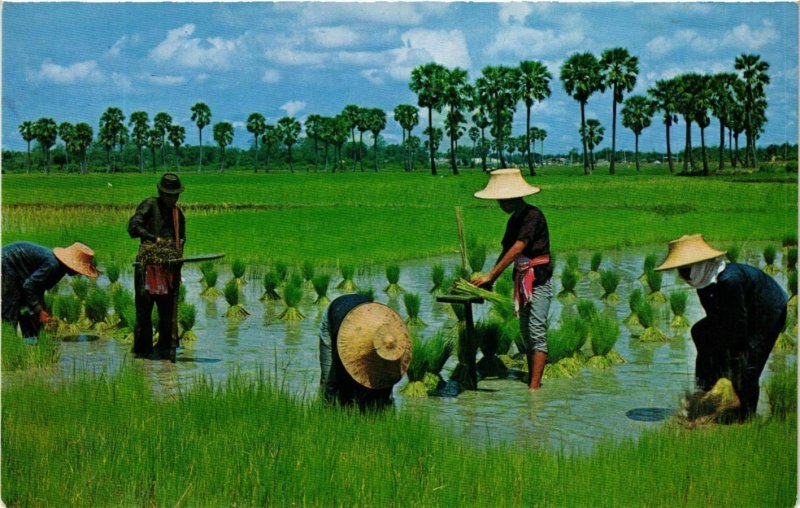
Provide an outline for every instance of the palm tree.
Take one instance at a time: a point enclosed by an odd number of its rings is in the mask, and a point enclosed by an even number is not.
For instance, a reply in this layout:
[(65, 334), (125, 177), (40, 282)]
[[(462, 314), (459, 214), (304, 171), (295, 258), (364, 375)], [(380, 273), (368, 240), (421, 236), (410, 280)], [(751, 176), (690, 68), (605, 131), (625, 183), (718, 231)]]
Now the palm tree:
[(445, 130), (450, 142), (450, 147), (449, 151), (450, 155), (451, 169), (453, 175), (459, 175), (456, 158), (458, 144), (458, 140), (462, 137), (466, 129), (461, 123), (466, 120), (460, 110), (454, 110), (447, 113), (444, 124)]
[(322, 117), (320, 115), (312, 114), (307, 117), (304, 124), (306, 136), (314, 141), (314, 162), (315, 172), (318, 168), (318, 145), (320, 138), (320, 133)]
[(616, 118), (617, 104), (623, 102), (624, 94), (631, 91), (635, 86), (639, 70), (637, 57), (631, 56), (625, 48), (618, 47), (604, 50), (600, 59), (601, 73), (603, 78), (604, 86), (609, 88), (613, 91), (612, 112), (612, 141), (609, 174), (615, 174), (616, 136)]
[(31, 149), (30, 147), (31, 143), (35, 138), (34, 123), (30, 121), (24, 121), (19, 125), (18, 129), (21, 135), (27, 144), (27, 173), (30, 173), (31, 163)]
[(350, 120), (343, 113), (333, 118), (330, 124), (331, 134), (331, 139), (336, 148), (337, 156), (334, 166), (334, 173), (337, 167), (344, 170), (343, 147), (347, 140), (348, 134), (351, 130), (351, 125)]
[(420, 146), (420, 138), (416, 136), (410, 135), (406, 142), (408, 147), (409, 155), (409, 160), (410, 164), (409, 167), (409, 171), (413, 171), (414, 162), (416, 158), (416, 153)]
[[(580, 133), (585, 132), (585, 107), (590, 96), (597, 91), (604, 91), (605, 86), (602, 78), (600, 64), (593, 54), (587, 52), (574, 54), (567, 59), (561, 67), (560, 78), (567, 94), (572, 97), (580, 103), (581, 117)], [(581, 136), (583, 144), (583, 162), (585, 175), (591, 173), (590, 165), (587, 156), (587, 141), (586, 136)]]
[(704, 75), (700, 75), (697, 83), (697, 87), (693, 102), (694, 104), (694, 120), (700, 129), (701, 139), (701, 148), (703, 167), (703, 175), (706, 176), (709, 174), (708, 160), (707, 156), (704, 132), (706, 127), (710, 126), (710, 119), (708, 112), (711, 105), (711, 80), (709, 76)]
[(406, 144), (407, 134), (411, 137), (411, 131), (419, 122), (418, 108), (412, 105), (405, 104), (401, 104), (397, 106), (393, 110), (395, 120), (401, 125), (402, 135), (402, 145), (404, 148), (404, 169), (407, 173), (410, 170), (408, 151)]
[(756, 167), (756, 155), (755, 142), (759, 131), (763, 125), (762, 120), (766, 107), (766, 98), (765, 87), (771, 82), (768, 74), (769, 64), (761, 59), (760, 55), (750, 54), (743, 54), (736, 58), (734, 68), (739, 71), (744, 83), (744, 107), (745, 131), (747, 140), (746, 159), (750, 161), (751, 167)]
[(124, 125), (125, 116), (120, 108), (110, 107), (100, 116), (99, 129), (100, 141), (106, 150), (108, 158), (108, 167), (107, 172), (113, 172), (116, 168), (116, 161), (112, 164), (112, 152), (115, 145), (124, 142), (127, 131)]
[(266, 124), (265, 117), (261, 114), (256, 112), (249, 115), (247, 122), (246, 128), (254, 137), (254, 172), (258, 172), (258, 141), (264, 131)]
[(143, 146), (148, 143), (150, 132), (148, 113), (141, 111), (132, 112), (129, 120), (129, 124), (132, 128), (132, 134), (133, 140), (138, 149), (140, 172), (143, 172)]
[(265, 172), (269, 171), (270, 156), (273, 146), (277, 145), (281, 140), (281, 135), (278, 126), (266, 124), (264, 130), (261, 140), (265, 148), (266, 160)]
[(719, 73), (712, 76), (711, 80), (711, 101), (710, 106), (713, 113), (719, 121), (720, 136), (719, 149), (719, 170), (723, 172), (725, 165), (725, 132), (728, 125), (728, 120), (732, 106), (735, 100), (735, 90), (736, 82), (739, 81), (737, 75), (733, 73)]
[(58, 125), (58, 135), (64, 143), (66, 159), (67, 170), (69, 173), (69, 153), (72, 148), (72, 141), (74, 133), (74, 126), (70, 123), (65, 121)]
[(436, 176), (435, 151), (434, 146), (436, 143), (429, 137), (435, 133), (432, 122), (432, 114), (433, 110), (440, 112), (443, 105), (443, 98), (445, 85), (448, 72), (444, 66), (434, 63), (429, 63), (413, 68), (411, 74), (411, 79), (409, 86), (412, 91), (417, 94), (419, 107), (427, 108), (428, 112), (428, 127), (425, 132), (429, 133), (428, 145), (430, 154), (431, 174)]
[(82, 122), (75, 125), (73, 136), (73, 144), (75, 151), (81, 156), (81, 174), (86, 174), (88, 171), (86, 156), (87, 150), (91, 144), (93, 139), (93, 131), (91, 126), (86, 123)]
[(735, 170), (739, 161), (739, 136), (745, 129), (745, 120), (744, 107), (740, 99), (744, 94), (744, 85), (741, 80), (737, 80), (735, 87), (734, 100), (729, 111), (728, 119), (729, 135), (732, 139), (730, 143), (730, 156), (732, 167)]
[(511, 135), (511, 124), (518, 99), (517, 92), (517, 84), (519, 80), (519, 72), (516, 67), (500, 66), (488, 66), (483, 68), (481, 77), (476, 80), (475, 87), (476, 102), (482, 106), (491, 124), (491, 133), (496, 143), (501, 166), (506, 166), (503, 150), (505, 144), (505, 138)]
[(474, 125), (469, 128), (467, 132), (469, 137), (472, 142), (472, 148), (470, 158), (470, 167), (474, 167), (474, 161), (477, 144), (478, 140), (480, 140), (481, 136), (480, 129)]
[(148, 137), (148, 144), (151, 150), (152, 158), (152, 169), (154, 173), (156, 170), (156, 152), (158, 149), (163, 147), (162, 140), (162, 135), (160, 129), (154, 127), (149, 130)]
[[(341, 115), (344, 120), (346, 121), (352, 136), (352, 150), (355, 151), (355, 130), (359, 119), (361, 108), (356, 105), (350, 104), (345, 107)], [(354, 154), (353, 157), (353, 172), (356, 168), (356, 159)]]
[(678, 82), (674, 79), (668, 80), (660, 80), (656, 82), (655, 86), (648, 89), (649, 95), (653, 98), (655, 107), (663, 112), (663, 122), (666, 128), (666, 152), (670, 173), (674, 172), (671, 150), (670, 133), (670, 128), (673, 123), (677, 123), (678, 117), (675, 113), (677, 109)]
[[(526, 145), (525, 149), (531, 152), (535, 153), (535, 147), (536, 141), (540, 139), (542, 134), (542, 129), (535, 127), (531, 127), (528, 131), (526, 138)], [(533, 150), (530, 150), (530, 144), (533, 144), (534, 148)], [(533, 160), (534, 165), (535, 167), (535, 160)]]
[(428, 139), (425, 146), (429, 151), (432, 150), (436, 154), (440, 146), (443, 135), (443, 130), (435, 127), (430, 130), (427, 127), (423, 132), (423, 134), (427, 135)]
[(177, 125), (171, 125), (168, 130), (168, 138), (170, 142), (173, 146), (175, 150), (175, 157), (176, 171), (180, 172), (180, 154), (179, 149), (185, 140), (185, 130), (183, 126), (175, 124)]
[(209, 124), (211, 120), (211, 110), (204, 102), (197, 102), (191, 109), (192, 114), (190, 119), (195, 123), (198, 128), (199, 134), (199, 142), (200, 148), (198, 166), (198, 172), (202, 171), (202, 154), (203, 150), (202, 133), (203, 128)]
[(643, 130), (651, 125), (651, 118), (655, 111), (655, 105), (652, 100), (645, 96), (641, 95), (629, 96), (625, 101), (621, 113), (623, 126), (633, 131), (635, 138), (635, 160), (637, 172), (640, 171), (639, 150), (639, 138)]
[(540, 164), (540, 165), (544, 166), (544, 142), (547, 137), (548, 134), (546, 130), (540, 127), (538, 135), (538, 139), (541, 141)]
[(160, 133), (161, 141), (160, 141), (162, 160), (162, 166), (166, 167), (166, 158), (165, 151), (166, 137), (169, 129), (172, 124), (172, 117), (168, 114), (164, 112), (158, 112), (154, 118), (154, 126)]
[(604, 128), (597, 119), (588, 119), (585, 125), (585, 129), (582, 134), (583, 142), (588, 146), (590, 161), (590, 171), (594, 171), (594, 161), (593, 150), (602, 142), (604, 133)]
[(531, 130), (531, 109), (534, 102), (541, 102), (552, 94), (549, 83), (552, 78), (552, 74), (548, 71), (544, 64), (538, 61), (522, 61), (519, 65), (520, 78), (518, 92), (519, 98), (525, 103), (526, 109), (526, 142), (527, 160), (530, 176), (536, 176), (535, 167), (530, 148), (531, 140), (530, 136)]
[(446, 129), (450, 142), (450, 157), (451, 169), (454, 175), (458, 174), (456, 154), (458, 139), (464, 134), (461, 124), (467, 120), (461, 110), (468, 106), (472, 99), (473, 91), (471, 86), (467, 82), (467, 71), (457, 68), (448, 71), (445, 80), (445, 85), (443, 97), (443, 102), (448, 108), (448, 112), (446, 118)]
[(373, 108), (365, 111), (365, 122), (373, 137), (373, 147), (375, 167), (374, 170), (378, 172), (378, 138), (379, 134), (386, 126), (387, 117), (385, 112), (379, 108)]
[(364, 156), (363, 151), (364, 147), (363, 138), (364, 133), (369, 130), (369, 108), (360, 108), (356, 120), (356, 128), (359, 132), (358, 155), (359, 165), (362, 172), (364, 171), (364, 162), (363, 160)]
[(220, 160), (220, 172), (224, 172), (225, 168), (225, 148), (231, 144), (234, 136), (234, 130), (231, 123), (222, 121), (213, 126), (213, 137), (219, 146), (221, 151)]
[(472, 120), (474, 124), (480, 131), (480, 144), (479, 146), (483, 172), (487, 172), (487, 156), (489, 151), (488, 148), (489, 146), (485, 136), (485, 130), (490, 124), (483, 105), (477, 103), (477, 109), (473, 115)]
[(50, 150), (55, 143), (57, 138), (57, 124), (52, 118), (44, 117), (36, 121), (34, 128), (35, 137), (41, 148), (45, 159), (45, 173), (49, 175), (50, 155)]
[(677, 91), (675, 104), (677, 112), (682, 116), (686, 125), (685, 145), (684, 152), (683, 171), (695, 171), (695, 164), (692, 151), (691, 128), (692, 123), (698, 115), (698, 106), (696, 102), (697, 97), (700, 95), (703, 85), (701, 76), (695, 73), (681, 74), (675, 78), (677, 84), (676, 91)]
[(289, 163), (291, 172), (294, 172), (292, 156), (292, 147), (296, 142), (301, 131), (301, 123), (291, 116), (289, 117), (283, 117), (278, 120), (277, 124), (283, 144), (287, 146)]

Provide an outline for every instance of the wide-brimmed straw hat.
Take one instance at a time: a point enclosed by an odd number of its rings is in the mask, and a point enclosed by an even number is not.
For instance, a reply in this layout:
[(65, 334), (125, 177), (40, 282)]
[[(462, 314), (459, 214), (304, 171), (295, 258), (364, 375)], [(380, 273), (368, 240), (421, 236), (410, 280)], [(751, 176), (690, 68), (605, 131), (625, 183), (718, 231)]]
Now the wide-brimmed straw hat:
[(164, 173), (157, 185), (157, 189), (161, 192), (167, 194), (179, 194), (185, 190), (178, 175), (174, 173), (168, 172), (169, 173)]
[(94, 265), (94, 251), (86, 245), (79, 242), (75, 242), (70, 246), (66, 248), (57, 247), (53, 248), (53, 252), (57, 259), (74, 271), (86, 276), (93, 278), (99, 276), (99, 272)]
[(342, 321), (337, 335), (337, 349), (341, 362), (350, 376), (358, 383), (368, 388), (375, 389), (389, 388), (399, 381), (406, 372), (411, 359), (411, 343), (408, 330), (402, 318), (388, 306), (377, 303), (364, 303), (351, 310)]
[(475, 193), (474, 196), (480, 199), (493, 199), (493, 200), (518, 198), (538, 193), (541, 189), (527, 183), (524, 179), (519, 169), (513, 168), (495, 170), (491, 172), (489, 181), (484, 189)]
[(693, 234), (689, 235), (684, 235), (679, 238), (669, 242), (669, 249), (667, 257), (661, 265), (655, 268), (656, 271), (660, 271), (677, 268), (712, 259), (725, 255), (726, 251), (719, 251), (709, 246), (705, 241), (701, 234)]

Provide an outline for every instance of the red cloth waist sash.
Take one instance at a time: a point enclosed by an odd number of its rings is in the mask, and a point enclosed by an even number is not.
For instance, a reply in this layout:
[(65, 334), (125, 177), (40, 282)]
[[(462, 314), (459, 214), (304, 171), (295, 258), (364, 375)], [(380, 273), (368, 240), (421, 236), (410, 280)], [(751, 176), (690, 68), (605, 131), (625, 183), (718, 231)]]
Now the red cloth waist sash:
[(514, 260), (514, 304), (515, 314), (519, 314), (519, 309), (525, 306), (530, 300), (534, 293), (535, 272), (533, 267), (550, 263), (550, 258), (549, 254), (545, 254), (532, 259), (522, 256), (519, 257)]

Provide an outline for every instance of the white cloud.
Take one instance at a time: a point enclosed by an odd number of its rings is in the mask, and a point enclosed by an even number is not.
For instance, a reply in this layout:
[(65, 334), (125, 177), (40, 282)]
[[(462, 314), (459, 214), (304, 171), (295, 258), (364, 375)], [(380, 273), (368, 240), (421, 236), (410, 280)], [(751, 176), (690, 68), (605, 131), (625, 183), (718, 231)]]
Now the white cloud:
[(280, 72), (274, 69), (266, 69), (262, 75), (261, 81), (265, 83), (277, 83), (280, 79)]
[(181, 85), (186, 83), (186, 78), (182, 76), (177, 76), (163, 75), (161, 76), (152, 74), (145, 77), (146, 80), (153, 84), (157, 85), (170, 86)]
[(295, 116), (299, 111), (303, 110), (306, 106), (306, 102), (296, 100), (292, 100), (284, 104), (278, 108), (285, 111), (288, 116)]
[(729, 46), (745, 49), (757, 50), (777, 40), (779, 36), (770, 20), (763, 20), (760, 29), (755, 29), (746, 24), (739, 25), (725, 34), (722, 39), (723, 43)]
[(658, 36), (651, 40), (646, 45), (646, 49), (654, 55), (661, 56), (669, 53), (676, 49), (684, 47), (690, 44), (698, 38), (698, 34), (693, 30), (683, 29), (675, 32), (672, 37)]
[(465, 37), (461, 30), (439, 31), (415, 28), (402, 34), (401, 39), (406, 49), (411, 50), (420, 50), (426, 52), (433, 61), (448, 67), (460, 67), (467, 70), (470, 66), (471, 61)]
[(234, 129), (245, 130), (246, 128), (246, 123), (242, 121), (229, 121), (233, 127)]
[(121, 73), (113, 72), (111, 78), (116, 87), (122, 91), (129, 91), (133, 89), (132, 80), (127, 76)]
[(204, 39), (190, 37), (195, 31), (195, 24), (186, 24), (181, 27), (168, 31), (166, 39), (160, 43), (150, 52), (150, 56), (155, 62), (176, 64), (191, 68), (204, 68), (227, 69), (236, 61), (244, 49), (244, 36), (234, 39), (225, 39), (221, 37), (211, 37)]
[(527, 17), (532, 11), (532, 7), (531, 4), (518, 2), (509, 2), (507, 3), (502, 3), (499, 9), (498, 15), (501, 23), (504, 25), (515, 23), (523, 23)]
[(380, 70), (376, 69), (368, 69), (360, 72), (361, 75), (368, 80), (371, 84), (379, 85), (383, 83), (383, 74)]
[(203, 83), (207, 81), (210, 77), (210, 75), (206, 73), (201, 73), (196, 76), (195, 77), (195, 81), (198, 83)]
[(320, 46), (327, 48), (332, 48), (352, 46), (361, 40), (361, 36), (356, 32), (346, 27), (340, 26), (338, 27), (320, 27), (310, 29), (309, 33), (312, 39)]
[(52, 82), (58, 84), (72, 84), (80, 81), (99, 82), (104, 81), (104, 76), (96, 61), (92, 60), (77, 62), (67, 66), (58, 65), (52, 62), (48, 59), (43, 62), (37, 75), (39, 79)]
[(324, 53), (317, 53), (294, 49), (289, 47), (276, 47), (265, 50), (264, 57), (280, 65), (307, 66), (319, 66), (326, 62), (328, 56)]
[(545, 55), (553, 55), (566, 53), (579, 48), (584, 44), (585, 40), (583, 29), (579, 27), (571, 30), (537, 29), (520, 26), (509, 26), (498, 32), (493, 42), (486, 47), (486, 55), (508, 54), (518, 57), (541, 57)]
[(398, 3), (378, 2), (368, 4), (360, 3), (348, 3), (334, 2), (330, 3), (314, 2), (300, 6), (288, 4), (276, 4), (276, 10), (296, 14), (298, 22), (308, 26), (316, 26), (339, 22), (363, 22), (370, 25), (377, 24), (386, 24), (412, 26), (421, 23), (423, 18), (417, 5), (410, 3), (402, 2)]

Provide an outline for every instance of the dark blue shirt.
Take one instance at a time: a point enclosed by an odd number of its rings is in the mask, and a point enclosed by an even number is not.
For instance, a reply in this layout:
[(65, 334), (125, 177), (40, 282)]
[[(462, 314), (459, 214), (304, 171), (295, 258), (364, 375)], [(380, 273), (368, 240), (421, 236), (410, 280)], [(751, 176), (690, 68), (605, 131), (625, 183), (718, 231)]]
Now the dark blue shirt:
[(2, 276), (4, 280), (4, 286), (16, 287), (21, 293), (18, 298), (23, 301), (36, 313), (42, 310), (43, 304), (44, 292), (57, 284), (68, 272), (68, 268), (58, 260), (52, 250), (46, 247), (29, 242), (16, 242), (2, 247)]

